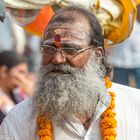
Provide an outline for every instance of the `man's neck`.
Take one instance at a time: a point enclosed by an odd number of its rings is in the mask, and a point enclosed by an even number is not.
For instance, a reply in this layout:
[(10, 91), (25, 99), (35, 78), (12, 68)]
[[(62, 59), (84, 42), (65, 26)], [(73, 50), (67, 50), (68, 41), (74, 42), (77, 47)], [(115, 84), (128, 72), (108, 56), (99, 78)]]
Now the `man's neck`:
[(83, 125), (86, 131), (87, 130), (88, 130), (89, 127), (92, 119), (93, 119), (93, 117), (89, 117), (89, 116), (85, 114), (86, 115), (81, 116), (77, 116), (77, 117), (79, 120)]

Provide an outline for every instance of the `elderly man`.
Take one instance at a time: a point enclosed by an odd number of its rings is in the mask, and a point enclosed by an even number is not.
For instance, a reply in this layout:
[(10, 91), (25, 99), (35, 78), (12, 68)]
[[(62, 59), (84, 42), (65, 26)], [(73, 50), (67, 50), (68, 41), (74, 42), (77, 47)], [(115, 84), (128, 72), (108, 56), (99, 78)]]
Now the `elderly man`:
[[(85, 9), (73, 6), (74, 7), (69, 7), (56, 13), (52, 18), (48, 26), (45, 31), (41, 49), (43, 61), (38, 73), (38, 80), (36, 84), (35, 93), (32, 98), (23, 102), (15, 107), (7, 116), (1, 126), (0, 131), (0, 139), (29, 140), (116, 140), (138, 140), (140, 136), (140, 123), (139, 119), (140, 115), (140, 95), (140, 91), (135, 89), (115, 84), (109, 90), (114, 92), (108, 92), (104, 83), (104, 78), (109, 75), (110, 69), (107, 62), (104, 47), (104, 40), (102, 36), (102, 32), (99, 24), (95, 16), (86, 10)], [(106, 83), (107, 87), (110, 86), (110, 82)]]

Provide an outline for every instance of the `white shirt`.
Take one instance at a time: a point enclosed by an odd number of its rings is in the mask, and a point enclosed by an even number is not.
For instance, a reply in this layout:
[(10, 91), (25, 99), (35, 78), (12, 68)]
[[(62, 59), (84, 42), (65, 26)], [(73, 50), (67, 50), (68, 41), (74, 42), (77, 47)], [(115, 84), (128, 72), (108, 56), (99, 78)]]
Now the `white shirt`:
[[(125, 86), (117, 84), (113, 84), (112, 88), (109, 90), (116, 93), (115, 103), (116, 103), (115, 107), (115, 111), (117, 115), (116, 118), (118, 123), (117, 130), (117, 140), (139, 140), (140, 136), (140, 90)], [(37, 128), (35, 120), (35, 118), (32, 114), (31, 101), (31, 99), (23, 102), (16, 106), (7, 116), (1, 126), (0, 131), (0, 140), (1, 140), (1, 138), (5, 137), (12, 138), (7, 140), (39, 140), (38, 136), (37, 135)], [(105, 97), (101, 95), (99, 103), (98, 103), (95, 115), (90, 125), (89, 130), (85, 131), (82, 125), (78, 120), (74, 122), (64, 121), (62, 125), (61, 126), (55, 122), (53, 120), (53, 140), (102, 140), (100, 129), (100, 120), (101, 115), (105, 109), (106, 109), (109, 102), (109, 97), (107, 93)]]

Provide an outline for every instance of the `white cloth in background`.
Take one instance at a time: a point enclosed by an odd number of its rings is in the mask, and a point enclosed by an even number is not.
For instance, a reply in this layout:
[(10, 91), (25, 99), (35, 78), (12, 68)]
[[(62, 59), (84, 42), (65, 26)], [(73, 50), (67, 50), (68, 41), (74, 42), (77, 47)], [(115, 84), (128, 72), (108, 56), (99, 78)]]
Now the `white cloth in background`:
[(4, 21), (4, 23), (0, 23), (0, 51), (7, 50), (12, 50), (15, 45), (15, 39), (13, 35), (13, 26), (11, 21), (9, 17), (7, 15)]
[[(113, 84), (112, 89), (111, 87), (110, 91), (114, 91), (116, 94), (116, 103), (115, 110), (117, 114), (117, 120), (118, 124), (117, 131), (117, 140), (138, 140), (140, 137), (140, 90), (121, 85), (117, 84)], [(35, 121), (35, 117), (32, 114), (31, 103), (31, 99), (29, 99), (17, 105), (7, 116), (2, 124), (0, 128), (0, 137), (4, 137), (5, 135), (12, 139), (9, 140), (39, 140), (39, 137), (37, 135), (37, 129)], [(108, 105), (109, 98), (108, 94), (104, 94), (107, 96), (101, 96), (100, 99), (99, 103), (97, 107), (95, 115), (88, 130), (86, 132), (84, 129), (81, 123), (77, 120), (76, 119), (74, 123), (69, 120), (64, 120), (61, 126), (55, 122), (53, 120), (53, 129), (54, 131), (53, 136), (54, 136), (53, 140), (102, 140), (101, 136), (100, 127), (100, 119), (102, 112), (106, 109), (106, 105)]]
[(24, 29), (18, 25), (13, 22), (13, 29), (14, 33), (13, 33), (15, 37), (16, 41), (16, 43), (15, 48), (17, 53), (23, 54), (26, 42), (26, 39)]
[(109, 49), (107, 49), (107, 50), (109, 54), (109, 58), (110, 62), (114, 67), (123, 68), (139, 68), (140, 66), (140, 23), (137, 21), (135, 21), (134, 26), (134, 28), (131, 35), (130, 36), (130, 37), (121, 43), (117, 45), (116, 46), (116, 47)]
[(26, 43), (24, 29), (21, 27), (13, 23), (11, 19), (10, 20), (9, 16), (6, 16), (5, 21), (4, 19), (4, 23), (0, 23), (0, 51), (9, 50), (13, 50), (13, 49), (17, 51), (19, 53), (23, 53), (25, 44)]
[(28, 9), (40, 9), (44, 6), (51, 3), (52, 0), (4, 0), (5, 3), (7, 7), (17, 8)]

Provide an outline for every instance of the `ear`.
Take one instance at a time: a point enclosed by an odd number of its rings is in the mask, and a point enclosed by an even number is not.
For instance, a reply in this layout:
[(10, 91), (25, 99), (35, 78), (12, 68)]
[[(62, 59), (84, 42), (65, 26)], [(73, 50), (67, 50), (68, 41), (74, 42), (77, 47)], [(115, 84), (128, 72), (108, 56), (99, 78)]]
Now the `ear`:
[(7, 76), (8, 68), (8, 67), (4, 65), (0, 67), (0, 78), (5, 78)]
[(101, 57), (105, 55), (105, 51), (102, 47), (98, 47), (95, 51), (96, 58), (97, 57)]

